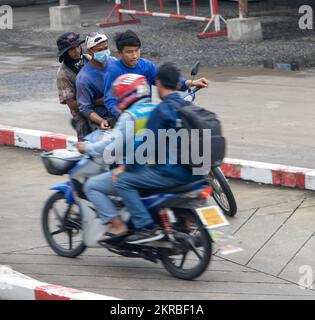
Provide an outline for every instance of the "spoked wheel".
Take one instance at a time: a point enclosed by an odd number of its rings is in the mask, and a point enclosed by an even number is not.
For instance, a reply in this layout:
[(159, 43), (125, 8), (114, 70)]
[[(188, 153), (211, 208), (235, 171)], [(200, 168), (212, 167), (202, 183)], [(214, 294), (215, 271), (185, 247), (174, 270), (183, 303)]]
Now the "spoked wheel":
[(218, 204), (225, 214), (232, 217), (233, 216), (237, 213), (237, 207), (235, 199), (231, 189), (224, 175), (219, 167), (213, 167), (209, 175), (211, 182), (213, 190), (213, 196), (217, 204)]
[(169, 273), (178, 278), (186, 280), (191, 280), (202, 274), (206, 269), (210, 261), (212, 253), (212, 242), (209, 233), (204, 228), (196, 215), (192, 212), (188, 210), (175, 211), (178, 222), (176, 228), (175, 238), (179, 244), (173, 249), (165, 249), (161, 250), (161, 259), (164, 266)]
[(57, 192), (50, 197), (46, 203), (42, 213), (42, 225), (45, 238), (52, 249), (59, 255), (65, 257), (73, 258), (81, 254), (86, 248), (82, 240), (81, 223), (81, 217), (79, 207), (74, 204), (69, 205), (65, 201), (63, 192)]

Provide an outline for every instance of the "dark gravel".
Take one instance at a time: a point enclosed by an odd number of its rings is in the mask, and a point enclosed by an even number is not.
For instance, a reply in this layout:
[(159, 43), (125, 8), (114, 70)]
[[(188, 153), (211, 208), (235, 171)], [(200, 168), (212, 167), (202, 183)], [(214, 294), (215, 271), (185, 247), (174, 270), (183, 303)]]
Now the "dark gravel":
[[(116, 32), (130, 28), (139, 33), (143, 42), (143, 55), (159, 63), (167, 60), (176, 61), (184, 68), (188, 68), (191, 64), (191, 60), (200, 59), (205, 67), (210, 67), (220, 65), (262, 65), (264, 60), (269, 59), (288, 61), (299, 57), (312, 55), (315, 51), (315, 33), (311, 31), (301, 31), (298, 27), (298, 9), (288, 5), (284, 5), (277, 1), (264, 1), (250, 4), (250, 12), (252, 16), (261, 16), (264, 36), (264, 42), (247, 44), (231, 43), (224, 37), (200, 40), (195, 36), (204, 29), (204, 24), (196, 22), (171, 20), (161, 18), (141, 17), (142, 24), (108, 28), (104, 30), (111, 39)], [(48, 5), (21, 8), (16, 8), (14, 13), (17, 17), (13, 30), (0, 31), (0, 42), (5, 42), (17, 44), (23, 44), (47, 47), (46, 51), (53, 54), (55, 50), (55, 41), (60, 32), (50, 31), (47, 26), (48, 16)], [(89, 27), (77, 29), (82, 34), (86, 34), (92, 30), (99, 29), (94, 24), (101, 22), (112, 6), (112, 1), (108, 3), (94, 0), (88, 1), (71, 1), (81, 5), (82, 23), (88, 23)], [(220, 1), (220, 11), (225, 18), (237, 17), (237, 4), (229, 1)], [(208, 1), (199, 0), (198, 15), (206, 15), (208, 11)], [(182, 8), (182, 13), (191, 13), (191, 1), (184, 1)], [(175, 11), (175, 1), (167, 1), (172, 11)], [(154, 6), (150, 4), (150, 10), (158, 10)], [(133, 1), (139, 4), (143, 1)]]

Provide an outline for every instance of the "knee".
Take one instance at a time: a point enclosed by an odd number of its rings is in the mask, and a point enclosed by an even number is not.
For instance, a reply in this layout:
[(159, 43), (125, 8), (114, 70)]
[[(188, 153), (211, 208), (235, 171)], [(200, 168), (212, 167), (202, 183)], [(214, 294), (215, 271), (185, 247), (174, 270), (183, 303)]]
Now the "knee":
[(115, 188), (120, 190), (124, 190), (128, 189), (128, 185), (123, 177), (123, 174), (119, 175), (115, 183)]
[(87, 195), (89, 195), (94, 188), (94, 186), (93, 179), (91, 178), (89, 179), (88, 179), (84, 186), (84, 193)]

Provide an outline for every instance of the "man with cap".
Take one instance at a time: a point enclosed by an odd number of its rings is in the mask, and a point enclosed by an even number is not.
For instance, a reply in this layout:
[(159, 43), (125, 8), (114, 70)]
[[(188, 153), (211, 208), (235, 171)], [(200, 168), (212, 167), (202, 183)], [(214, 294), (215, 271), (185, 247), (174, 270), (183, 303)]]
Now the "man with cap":
[(88, 60), (88, 56), (82, 54), (82, 49), (81, 44), (85, 42), (81, 38), (79, 34), (72, 32), (66, 32), (59, 37), (57, 41), (57, 45), (59, 52), (59, 61), (61, 64), (57, 74), (57, 85), (60, 103), (63, 104), (67, 104), (71, 112), (73, 118), (72, 123), (76, 130), (79, 141), (90, 132), (90, 129), (87, 120), (80, 114), (76, 98), (76, 87), (75, 83), (76, 77), (82, 67)]
[(87, 52), (91, 55), (91, 59), (82, 69), (78, 75), (76, 80), (77, 98), (80, 112), (87, 118), (92, 131), (99, 129), (105, 130), (114, 126), (114, 119), (104, 104), (103, 92), (104, 84), (104, 78), (109, 65), (116, 59), (110, 56), (110, 52), (108, 43), (108, 39), (105, 34), (98, 32), (91, 32), (86, 39)]

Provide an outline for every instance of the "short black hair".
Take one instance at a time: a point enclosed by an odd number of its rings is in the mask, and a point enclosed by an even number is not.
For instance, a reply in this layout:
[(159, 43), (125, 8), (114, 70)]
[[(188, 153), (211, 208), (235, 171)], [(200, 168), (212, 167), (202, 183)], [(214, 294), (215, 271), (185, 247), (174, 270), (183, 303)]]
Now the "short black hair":
[(175, 64), (171, 63), (172, 62), (167, 62), (160, 66), (156, 76), (156, 80), (159, 80), (165, 88), (171, 90), (175, 90), (180, 80), (181, 75), (180, 71)]
[(124, 31), (126, 32), (116, 34), (115, 39), (116, 47), (119, 52), (123, 51), (124, 47), (128, 46), (135, 47), (141, 47), (141, 42), (137, 34), (131, 30)]

